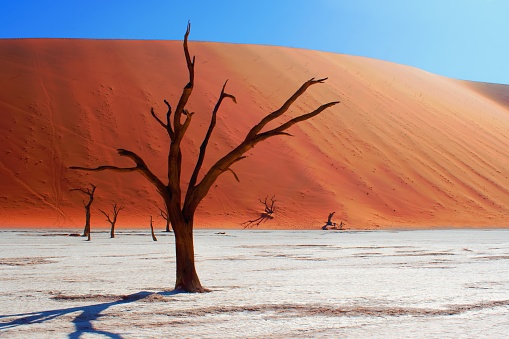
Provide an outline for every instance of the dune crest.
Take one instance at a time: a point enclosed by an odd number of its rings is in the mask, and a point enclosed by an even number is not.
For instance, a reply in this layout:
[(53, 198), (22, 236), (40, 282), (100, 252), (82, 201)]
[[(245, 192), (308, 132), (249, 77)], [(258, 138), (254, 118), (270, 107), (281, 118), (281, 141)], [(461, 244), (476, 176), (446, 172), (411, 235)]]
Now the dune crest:
[[(225, 80), (229, 78), (228, 91), (236, 96), (238, 104), (227, 103), (222, 106), (205, 161), (204, 170), (243, 139), (251, 126), (269, 112), (277, 108), (305, 81), (313, 77), (329, 77), (327, 84), (309, 90), (289, 113), (294, 116), (328, 101), (341, 100), (340, 104), (289, 131), (295, 137), (280, 137), (255, 147), (246, 159), (235, 165), (240, 184), (229, 173), (222, 176), (198, 210), (195, 223), (198, 227), (239, 227), (242, 222), (256, 218), (264, 209), (258, 200), (275, 195), (279, 204), (273, 218), (259, 226), (265, 228), (321, 228), (330, 212), (336, 211), (334, 221), (346, 223), (346, 228), (409, 227), (506, 227), (509, 208), (508, 170), (509, 148), (509, 86), (475, 83), (450, 79), (409, 67), (367, 58), (313, 51), (277, 47), (190, 42), (190, 52), (196, 56), (196, 86), (188, 108), (195, 113), (183, 146), (183, 175), (188, 180), (215, 103)], [(174, 106), (188, 77), (180, 41), (75, 40), (71, 39), (0, 39), (1, 110), (0, 139), (3, 148), (0, 154), (0, 227), (82, 227), (84, 220), (82, 197), (69, 189), (93, 183), (98, 187), (93, 208), (92, 227), (109, 226), (97, 209), (110, 209), (115, 202), (126, 206), (116, 227), (148, 227), (150, 215), (158, 217), (162, 202), (152, 186), (137, 173), (86, 173), (69, 170), (68, 166), (131, 165), (115, 153), (117, 148), (129, 149), (141, 155), (155, 173), (164, 179), (167, 144), (166, 133), (150, 115), (150, 106), (163, 118), (166, 111), (164, 98)], [(156, 227), (163, 228), (164, 220), (156, 217)]]

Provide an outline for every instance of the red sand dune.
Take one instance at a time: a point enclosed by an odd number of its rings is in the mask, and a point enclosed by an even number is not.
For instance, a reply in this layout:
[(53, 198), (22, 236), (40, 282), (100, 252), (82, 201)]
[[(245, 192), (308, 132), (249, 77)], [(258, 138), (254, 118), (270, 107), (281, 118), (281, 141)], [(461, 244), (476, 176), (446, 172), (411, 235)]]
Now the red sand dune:
[[(276, 218), (259, 226), (269, 228), (321, 228), (330, 212), (337, 211), (333, 221), (344, 221), (349, 228), (430, 227), (460, 226), (507, 227), (509, 210), (509, 86), (482, 84), (449, 79), (414, 68), (366, 58), (313, 51), (275, 47), (190, 42), (191, 53), (196, 55), (196, 86), (188, 108), (196, 113), (184, 143), (184, 172), (189, 176), (223, 82), (229, 78), (227, 91), (237, 97), (238, 105), (226, 100), (220, 112), (204, 167), (208, 166), (242, 140), (251, 126), (263, 116), (276, 108), (310, 77), (330, 77), (325, 84), (313, 86), (296, 104), (287, 116), (295, 116), (329, 101), (341, 100), (340, 104), (289, 130), (295, 137), (278, 137), (256, 146), (246, 159), (233, 166), (242, 183), (236, 182), (230, 173), (225, 173), (203, 202), (195, 219), (198, 227), (240, 227), (240, 222), (256, 218), (263, 209), (257, 199), (276, 194)], [(81, 227), (84, 221), (83, 196), (69, 189), (93, 183), (98, 187), (92, 215), (93, 227), (108, 226), (98, 208), (109, 210), (114, 201), (127, 206), (119, 217), (118, 227), (148, 227), (149, 215), (158, 216), (161, 200), (151, 185), (137, 173), (88, 173), (69, 170), (67, 166), (132, 165), (115, 153), (118, 147), (138, 152), (161, 178), (165, 177), (166, 133), (149, 114), (152, 106), (162, 118), (166, 111), (163, 98), (175, 105), (187, 77), (181, 42), (42, 39), (0, 40), (0, 108), (2, 113), (0, 167), (0, 227)], [(157, 227), (162, 227), (163, 219), (157, 218)]]

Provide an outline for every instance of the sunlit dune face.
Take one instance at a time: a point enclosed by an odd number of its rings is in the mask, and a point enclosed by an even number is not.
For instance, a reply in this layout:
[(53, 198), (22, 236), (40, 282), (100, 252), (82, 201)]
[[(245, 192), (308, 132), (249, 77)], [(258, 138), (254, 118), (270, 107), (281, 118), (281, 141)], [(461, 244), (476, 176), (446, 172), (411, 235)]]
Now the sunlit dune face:
[[(286, 118), (310, 111), (326, 102), (340, 100), (341, 104), (289, 130), (293, 137), (282, 136), (258, 145), (248, 153), (248, 158), (234, 165), (240, 183), (228, 172), (221, 177), (200, 206), (195, 218), (197, 227), (241, 227), (241, 223), (257, 218), (265, 210), (259, 199), (276, 195), (277, 207), (272, 219), (260, 224), (259, 228), (320, 229), (334, 210), (334, 222), (344, 222), (346, 228), (472, 226), (507, 226), (506, 217), (509, 211), (509, 185), (507, 160), (509, 156), (509, 91), (507, 86), (471, 83), (449, 79), (412, 68), (371, 59), (313, 51), (274, 47), (191, 42), (190, 50), (196, 57), (195, 89), (187, 108), (195, 113), (183, 145), (183, 188), (187, 184), (213, 109), (224, 81), (228, 79), (227, 91), (237, 98), (238, 104), (224, 103), (218, 115), (217, 125), (208, 148), (203, 170), (242, 141), (248, 130), (266, 114), (276, 109), (305, 81), (313, 77), (329, 77), (325, 84), (311, 88), (287, 114)], [(161, 179), (166, 179), (167, 134), (150, 115), (150, 107), (163, 119), (167, 109), (164, 99), (175, 105), (188, 78), (181, 42), (165, 41), (35, 40), (1, 40), (0, 71), (2, 75), (0, 141), (0, 227), (81, 227), (84, 222), (83, 196), (69, 190), (92, 183), (98, 187), (91, 216), (93, 227), (107, 227), (108, 223), (98, 209), (110, 210), (115, 202), (125, 206), (116, 227), (148, 227), (151, 214), (157, 227), (164, 227), (165, 221), (159, 216), (163, 203), (154, 188), (138, 173), (86, 173), (69, 170), (68, 166), (131, 165), (129, 161), (118, 156), (115, 149), (124, 148), (137, 152)]]

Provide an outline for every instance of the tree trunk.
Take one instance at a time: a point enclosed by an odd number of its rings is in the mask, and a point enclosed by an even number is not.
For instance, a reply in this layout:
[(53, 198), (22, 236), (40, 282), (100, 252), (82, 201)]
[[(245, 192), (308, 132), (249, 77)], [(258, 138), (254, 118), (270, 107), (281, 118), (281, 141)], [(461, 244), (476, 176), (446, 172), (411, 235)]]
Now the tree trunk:
[(110, 234), (110, 238), (115, 238), (115, 226), (114, 222), (111, 226)]
[(150, 226), (152, 239), (153, 241), (157, 241), (157, 239), (154, 232), (153, 222), (152, 215), (150, 218)]
[(151, 224), (151, 232), (152, 240), (154, 241), (158, 241), (156, 236), (154, 232), (153, 226)]
[(202, 287), (195, 268), (193, 236), (193, 225), (192, 224), (182, 224), (177, 226), (173, 223), (173, 229), (175, 237), (176, 261), (176, 277), (175, 290), (194, 293), (198, 292), (199, 293), (207, 292), (210, 291)]
[(90, 208), (86, 206), (85, 205), (86, 213), (86, 223), (84, 228), (83, 237), (87, 237), (88, 239), (86, 240), (90, 240), (90, 221), (91, 217)]

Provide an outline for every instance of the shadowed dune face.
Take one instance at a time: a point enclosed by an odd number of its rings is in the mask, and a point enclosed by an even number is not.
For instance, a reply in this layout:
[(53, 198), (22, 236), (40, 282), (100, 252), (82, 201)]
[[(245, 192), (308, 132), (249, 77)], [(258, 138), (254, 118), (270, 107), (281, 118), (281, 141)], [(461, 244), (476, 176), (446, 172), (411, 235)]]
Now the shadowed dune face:
[[(295, 116), (330, 101), (341, 100), (340, 104), (289, 130), (295, 137), (282, 137), (257, 145), (243, 161), (233, 165), (241, 183), (225, 172), (200, 206), (194, 222), (200, 227), (239, 227), (241, 222), (257, 217), (264, 209), (257, 199), (276, 194), (278, 206), (274, 218), (260, 226), (278, 228), (321, 228), (330, 212), (336, 211), (334, 221), (352, 228), (454, 226), (506, 226), (509, 209), (508, 161), (509, 157), (509, 88), (503, 85), (479, 84), (449, 79), (405, 66), (364, 58), (320, 52), (276, 47), (190, 42), (190, 51), (196, 55), (196, 86), (187, 109), (196, 112), (183, 144), (183, 165), (184, 181), (188, 180), (213, 109), (224, 81), (229, 78), (227, 91), (236, 96), (238, 103), (225, 102), (221, 108), (205, 161), (204, 170), (243, 139), (251, 126), (268, 113), (276, 109), (305, 81), (312, 77), (330, 77), (326, 84), (314, 86), (300, 99), (286, 117)], [(127, 206), (119, 216), (117, 227), (148, 227), (150, 215), (157, 216), (163, 203), (151, 185), (137, 173), (88, 173), (69, 170), (67, 166), (132, 165), (115, 153), (117, 148), (129, 149), (141, 155), (156, 174), (164, 179), (168, 145), (166, 133), (149, 114), (152, 106), (162, 119), (166, 113), (165, 98), (174, 106), (188, 78), (181, 42), (39, 39), (0, 40), (0, 107), (2, 114), (0, 129), (0, 227), (40, 226), (55, 227), (81, 227), (84, 222), (83, 196), (69, 189), (94, 183), (98, 187), (93, 208), (92, 227), (108, 225), (97, 209), (110, 210), (114, 202)], [(160, 218), (155, 226), (164, 227)]]

